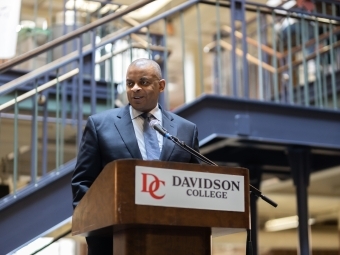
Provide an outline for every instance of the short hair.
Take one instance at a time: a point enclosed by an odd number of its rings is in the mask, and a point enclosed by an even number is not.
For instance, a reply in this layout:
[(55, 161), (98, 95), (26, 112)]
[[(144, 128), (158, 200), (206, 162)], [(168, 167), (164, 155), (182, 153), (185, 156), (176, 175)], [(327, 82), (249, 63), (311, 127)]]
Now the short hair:
[(152, 66), (154, 70), (157, 77), (157, 78), (162, 79), (162, 72), (160, 67), (158, 63), (151, 59), (141, 58), (135, 60), (128, 66), (139, 66), (148, 65)]

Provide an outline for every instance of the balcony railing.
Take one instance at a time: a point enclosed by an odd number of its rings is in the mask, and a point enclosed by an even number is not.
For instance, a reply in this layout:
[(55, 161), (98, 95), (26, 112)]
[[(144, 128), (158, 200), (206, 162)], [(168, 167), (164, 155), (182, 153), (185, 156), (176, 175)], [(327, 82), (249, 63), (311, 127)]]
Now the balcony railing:
[[(235, 1), (198, 1), (191, 0), (138, 23), (127, 14), (151, 1), (141, 1), (123, 10), (112, 12), (72, 31), (0, 65), (0, 78), (6, 76), (6, 71), (40, 57), (46, 59), (46, 64), (34, 68), (21, 76), (0, 86), (0, 133), (1, 179), (10, 186), (11, 195), (7, 199), (15, 198), (18, 190), (28, 184), (33, 185), (38, 183), (40, 178), (52, 171), (58, 171), (62, 165), (75, 157), (87, 116), (106, 109), (126, 104), (125, 89), (125, 71), (131, 61), (140, 57), (154, 58), (160, 65), (167, 83), (166, 92), (160, 103), (170, 110), (193, 100), (204, 93), (214, 93), (232, 97), (245, 98), (282, 104), (335, 109), (339, 109), (340, 28), (339, 3), (323, 1), (320, 9), (309, 12), (296, 8), (269, 7), (264, 5), (252, 3), (235, 4)], [(51, 57), (52, 52), (58, 52), (58, 46), (61, 53), (58, 58)]]

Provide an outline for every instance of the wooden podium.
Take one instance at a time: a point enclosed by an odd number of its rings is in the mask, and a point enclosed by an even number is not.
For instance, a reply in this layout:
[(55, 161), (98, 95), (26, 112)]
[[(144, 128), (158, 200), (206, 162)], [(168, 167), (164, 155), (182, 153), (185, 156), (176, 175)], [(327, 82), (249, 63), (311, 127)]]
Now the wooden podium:
[[(72, 235), (97, 236), (110, 235), (114, 241), (114, 255), (185, 255), (191, 254), (196, 255), (207, 255), (211, 253), (211, 235), (216, 233), (220, 235), (244, 231), (249, 227), (249, 183), (248, 170), (243, 168), (217, 167), (213, 166), (170, 162), (134, 160), (115, 160), (106, 166), (76, 208), (73, 215), (72, 230)], [(187, 171), (235, 175), (244, 176), (245, 212), (192, 209), (141, 205), (135, 204), (135, 166), (142, 166)]]

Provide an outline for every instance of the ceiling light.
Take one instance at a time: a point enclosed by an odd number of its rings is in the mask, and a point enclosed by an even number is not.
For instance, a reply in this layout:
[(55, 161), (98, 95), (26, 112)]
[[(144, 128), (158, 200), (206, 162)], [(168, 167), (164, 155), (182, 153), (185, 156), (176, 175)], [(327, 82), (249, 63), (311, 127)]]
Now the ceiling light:
[(279, 6), (283, 8), (288, 10), (289, 9), (290, 9), (296, 5), (296, 1), (292, 0), (291, 0), (284, 2), (281, 0), (268, 0), (266, 4), (268, 6), (273, 7), (277, 7)]
[(119, 7), (119, 5), (113, 4), (106, 4), (105, 6), (100, 9), (99, 13), (102, 15), (107, 13), (111, 11), (113, 12), (117, 10)]
[(158, 11), (171, 1), (172, 0), (159, 0), (150, 3), (142, 7), (137, 10), (133, 11), (128, 14), (129, 17), (137, 19), (147, 19)]
[[(298, 222), (298, 216), (289, 216), (291, 217), (277, 218), (279, 219), (268, 220), (265, 224), (265, 230), (269, 232), (277, 231), (295, 228), (298, 227), (299, 223)], [(315, 219), (310, 218), (308, 223), (311, 225), (315, 223)]]
[(282, 1), (280, 0), (269, 0), (266, 2), (266, 6), (267, 5), (271, 7), (276, 7), (282, 4)]
[(78, 10), (92, 13), (92, 12), (96, 11), (100, 7), (101, 3), (97, 2), (80, 0), (68, 0), (65, 5), (66, 9), (71, 10), (75, 9), (74, 8)]
[(20, 21), (20, 24), (21, 28), (25, 28), (34, 29), (36, 27), (36, 23), (34, 21), (28, 20), (24, 20)]
[(282, 5), (282, 8), (289, 10), (290, 9), (296, 5), (296, 1), (288, 1)]

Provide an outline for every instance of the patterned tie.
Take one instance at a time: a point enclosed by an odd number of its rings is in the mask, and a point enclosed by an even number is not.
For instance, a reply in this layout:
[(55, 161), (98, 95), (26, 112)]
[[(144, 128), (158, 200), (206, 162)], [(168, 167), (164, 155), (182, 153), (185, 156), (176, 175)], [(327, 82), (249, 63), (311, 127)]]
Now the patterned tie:
[(157, 159), (158, 160), (160, 156), (160, 150), (156, 132), (154, 129), (149, 126), (149, 123), (153, 118), (152, 114), (148, 113), (144, 113), (140, 116), (145, 119), (144, 120), (143, 129), (144, 140), (147, 157), (148, 160), (153, 160)]

